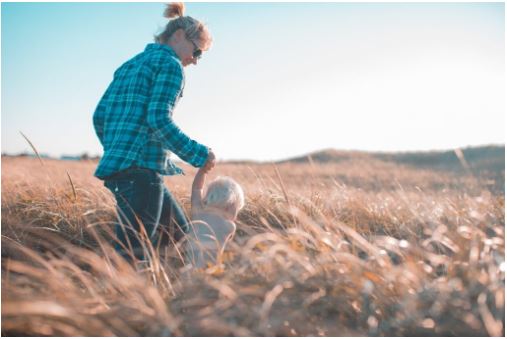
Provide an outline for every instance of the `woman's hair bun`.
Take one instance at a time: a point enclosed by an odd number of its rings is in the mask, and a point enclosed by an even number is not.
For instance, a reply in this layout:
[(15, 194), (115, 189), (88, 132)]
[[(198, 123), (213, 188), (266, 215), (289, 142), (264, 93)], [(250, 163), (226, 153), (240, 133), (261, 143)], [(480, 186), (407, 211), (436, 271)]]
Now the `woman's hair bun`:
[(173, 3), (169, 3), (166, 8), (164, 12), (164, 17), (171, 19), (172, 18), (176, 17), (180, 17), (184, 16), (185, 6), (183, 2), (175, 2)]

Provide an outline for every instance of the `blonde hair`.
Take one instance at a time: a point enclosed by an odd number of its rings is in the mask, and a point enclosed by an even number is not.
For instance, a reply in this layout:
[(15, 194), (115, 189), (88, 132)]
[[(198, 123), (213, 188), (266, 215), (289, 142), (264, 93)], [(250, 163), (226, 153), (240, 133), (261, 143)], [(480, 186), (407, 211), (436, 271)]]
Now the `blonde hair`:
[(218, 208), (234, 213), (234, 218), (240, 210), (244, 207), (244, 195), (243, 190), (239, 184), (230, 177), (223, 177), (219, 176), (208, 184), (203, 203), (205, 206)]
[(166, 44), (174, 33), (179, 29), (183, 30), (188, 39), (199, 42), (198, 45), (201, 50), (207, 50), (211, 47), (212, 39), (210, 32), (204, 24), (197, 20), (189, 16), (184, 16), (185, 8), (184, 4), (182, 2), (168, 3), (163, 16), (170, 19), (163, 32), (154, 37), (156, 42)]

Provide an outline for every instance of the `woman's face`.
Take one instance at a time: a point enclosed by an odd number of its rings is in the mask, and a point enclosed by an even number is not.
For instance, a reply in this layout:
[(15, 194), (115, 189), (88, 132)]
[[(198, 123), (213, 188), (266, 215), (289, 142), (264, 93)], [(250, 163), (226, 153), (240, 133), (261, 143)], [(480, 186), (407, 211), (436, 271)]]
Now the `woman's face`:
[(183, 30), (178, 30), (172, 36), (169, 43), (179, 57), (181, 62), (183, 66), (187, 66), (191, 64), (196, 65), (199, 58), (202, 52), (196, 42), (192, 40), (187, 37)]

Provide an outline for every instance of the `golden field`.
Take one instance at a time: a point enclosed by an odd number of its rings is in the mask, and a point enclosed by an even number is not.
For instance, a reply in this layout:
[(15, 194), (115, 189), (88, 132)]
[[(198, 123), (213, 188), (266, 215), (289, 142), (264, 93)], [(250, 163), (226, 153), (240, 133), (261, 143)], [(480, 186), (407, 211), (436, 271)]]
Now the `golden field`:
[[(205, 270), (188, 270), (181, 258), (178, 246), (149, 253), (150, 261), (133, 266), (127, 264), (112, 251), (108, 235), (116, 218), (113, 197), (92, 174), (97, 164), (91, 161), (63, 161), (32, 158), (2, 157), (2, 335), (71, 336), (390, 336), (504, 336), (505, 231), (503, 182), (468, 171), (457, 172), (413, 167), (366, 157), (358, 157), (336, 163), (227, 164), (219, 163), (209, 176), (229, 175), (243, 186), (246, 196), (246, 206), (239, 215), (238, 232), (220, 263)], [(190, 189), (195, 169), (184, 165), (186, 176), (166, 178), (168, 187), (188, 212)]]

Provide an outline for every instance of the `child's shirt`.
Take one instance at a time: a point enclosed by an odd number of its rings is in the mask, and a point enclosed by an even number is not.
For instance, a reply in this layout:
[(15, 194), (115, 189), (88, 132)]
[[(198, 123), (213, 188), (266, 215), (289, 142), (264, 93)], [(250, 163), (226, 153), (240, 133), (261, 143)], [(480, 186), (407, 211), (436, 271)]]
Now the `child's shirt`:
[(215, 264), (219, 254), (223, 252), (226, 244), (235, 234), (236, 226), (234, 222), (226, 218), (220, 210), (213, 208), (207, 208), (203, 207), (200, 194), (193, 192), (191, 204), (192, 204), (191, 213), (192, 225), (189, 236), (187, 250), (187, 259), (197, 267), (206, 267), (208, 263)]

